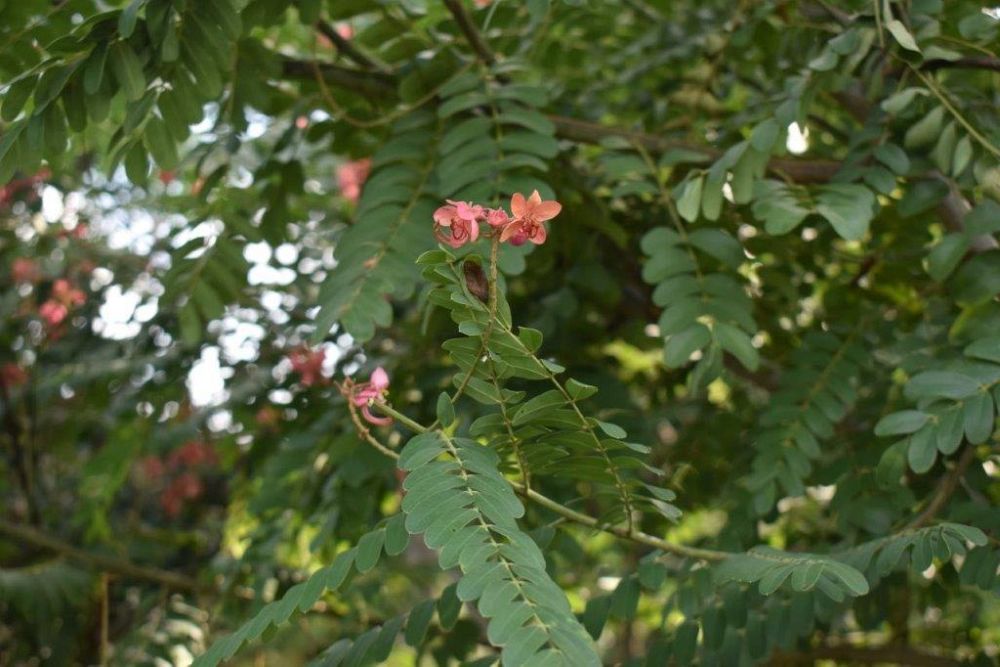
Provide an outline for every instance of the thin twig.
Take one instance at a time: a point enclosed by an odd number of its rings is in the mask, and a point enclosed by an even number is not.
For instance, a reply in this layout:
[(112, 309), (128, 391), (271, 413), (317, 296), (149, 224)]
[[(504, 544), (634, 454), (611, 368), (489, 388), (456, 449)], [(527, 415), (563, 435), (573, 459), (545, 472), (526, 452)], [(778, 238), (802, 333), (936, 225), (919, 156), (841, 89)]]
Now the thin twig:
[[(574, 510), (536, 491), (516, 482), (510, 482), (516, 493), (529, 500), (552, 511), (566, 519), (638, 543), (680, 556), (710, 561), (721, 561), (732, 555), (728, 552), (697, 548), (673, 543), (637, 530), (603, 523), (597, 518)], [(386, 404), (374, 403), (373, 408), (395, 419), (417, 433), (426, 433), (428, 429)]]
[(318, 21), (316, 27), (319, 32), (332, 42), (336, 49), (346, 57), (362, 67), (369, 69), (377, 70), (387, 74), (391, 72), (390, 68), (383, 63), (377, 61), (363, 52), (350, 40), (346, 39), (338, 33), (334, 27), (323, 21)]
[(935, 492), (927, 506), (921, 513), (905, 526), (905, 530), (911, 530), (923, 527), (931, 523), (945, 506), (957, 488), (962, 477), (969, 466), (976, 458), (974, 446), (967, 446), (951, 470), (941, 479)]

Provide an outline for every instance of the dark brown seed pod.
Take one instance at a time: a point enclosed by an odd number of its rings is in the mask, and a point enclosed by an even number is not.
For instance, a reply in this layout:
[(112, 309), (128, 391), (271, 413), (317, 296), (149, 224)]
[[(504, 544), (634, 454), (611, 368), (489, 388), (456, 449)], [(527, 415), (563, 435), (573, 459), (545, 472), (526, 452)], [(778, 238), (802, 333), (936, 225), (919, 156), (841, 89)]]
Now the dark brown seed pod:
[(470, 261), (466, 261), (463, 265), (463, 270), (467, 288), (471, 293), (484, 303), (488, 303), (489, 295), (489, 287), (487, 278), (480, 264)]

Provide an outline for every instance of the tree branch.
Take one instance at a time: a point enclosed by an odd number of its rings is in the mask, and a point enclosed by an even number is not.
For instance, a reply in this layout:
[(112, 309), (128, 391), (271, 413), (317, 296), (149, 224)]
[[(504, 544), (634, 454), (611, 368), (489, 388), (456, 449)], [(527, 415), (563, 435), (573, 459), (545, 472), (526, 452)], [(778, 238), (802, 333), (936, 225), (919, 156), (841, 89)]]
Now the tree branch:
[(479, 60), (488, 65), (493, 65), (496, 61), (496, 56), (485, 41), (462, 4), (461, 0), (443, 0), (446, 7), (450, 12)]
[[(571, 521), (613, 534), (622, 538), (680, 556), (709, 561), (722, 561), (733, 554), (727, 552), (705, 549), (669, 542), (638, 530), (604, 523), (589, 515), (578, 512), (521, 484), (508, 480), (517, 494)], [(426, 433), (429, 429), (384, 403), (375, 403), (371, 406), (382, 413), (395, 419), (416, 433)], [(376, 449), (397, 460), (399, 455), (379, 443)], [(371, 442), (373, 438), (365, 427), (362, 437)]]
[(32, 527), (8, 521), (0, 517), (0, 532), (8, 535), (33, 546), (57, 553), (100, 570), (132, 578), (154, 582), (175, 589), (187, 591), (206, 591), (213, 589), (208, 586), (204, 586), (189, 577), (161, 569), (134, 564), (130, 561), (102, 554), (90, 552), (72, 545)]
[(965, 449), (953, 467), (941, 480), (933, 496), (925, 509), (907, 525), (904, 530), (918, 529), (931, 523), (947, 503), (957, 488), (962, 477), (969, 466), (975, 458), (975, 448), (970, 445), (966, 445)]
[(325, 81), (333, 85), (351, 90), (371, 97), (378, 98), (386, 97), (395, 93), (395, 85), (394, 80), (391, 76), (375, 72), (362, 71), (333, 64), (283, 57), (282, 64), (283, 75), (288, 78), (299, 79), (313, 79), (317, 68)]
[(388, 74), (389, 70), (385, 64), (378, 62), (357, 48), (351, 40), (346, 39), (340, 35), (334, 27), (323, 21), (318, 21), (315, 26), (319, 32), (332, 42), (336, 49), (346, 57), (358, 65), (364, 68), (379, 71)]
[(941, 69), (978, 69), (995, 71), (1000, 72), (1000, 59), (986, 56), (981, 57), (962, 57), (954, 60), (934, 59), (928, 60), (920, 65), (920, 69), (924, 71), (933, 71)]
[[(662, 153), (672, 149), (679, 149), (698, 152), (710, 159), (716, 159), (722, 154), (721, 150), (688, 142), (672, 140), (657, 136), (621, 128), (610, 127), (596, 123), (560, 116), (550, 115), (549, 119), (554, 123), (557, 135), (563, 138), (583, 143), (595, 144), (608, 137), (621, 137), (637, 144), (654, 153)], [(767, 166), (773, 172), (785, 175), (798, 183), (820, 183), (829, 181), (840, 168), (841, 162), (829, 160), (803, 160), (791, 158), (772, 158)]]
[(817, 660), (830, 660), (846, 663), (879, 664), (894, 664), (915, 667), (953, 667), (964, 663), (955, 658), (940, 655), (907, 645), (895, 645), (878, 647), (833, 646), (821, 647), (801, 652), (776, 652), (772, 657), (771, 665), (797, 665), (803, 662), (810, 664)]

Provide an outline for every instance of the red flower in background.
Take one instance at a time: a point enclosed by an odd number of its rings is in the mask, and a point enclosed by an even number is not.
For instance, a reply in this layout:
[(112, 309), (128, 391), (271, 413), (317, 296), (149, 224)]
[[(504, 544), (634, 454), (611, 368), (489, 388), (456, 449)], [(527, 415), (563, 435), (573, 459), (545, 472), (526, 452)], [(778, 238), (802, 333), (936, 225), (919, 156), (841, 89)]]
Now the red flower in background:
[(83, 305), (86, 301), (86, 294), (66, 279), (58, 279), (53, 284), (50, 296), (39, 308), (38, 314), (51, 327), (57, 326), (64, 321), (73, 307)]
[(166, 469), (161, 458), (154, 455), (144, 457), (140, 462), (139, 466), (142, 473), (145, 478), (150, 481), (157, 481), (165, 474)]
[(14, 283), (36, 283), (40, 278), (40, 272), (37, 263), (33, 260), (28, 258), (20, 257), (13, 260), (11, 271), (11, 278)]
[(208, 443), (201, 441), (189, 441), (171, 453), (168, 459), (168, 465), (172, 467), (192, 467), (204, 465), (214, 465), (218, 463), (218, 458), (213, 447)]
[(52, 297), (64, 305), (68, 307), (83, 305), (86, 301), (86, 295), (67, 280), (63, 279), (58, 279), (53, 283), (52, 290)]
[(14, 363), (7, 363), (0, 367), (0, 383), (7, 387), (16, 387), (24, 384), (28, 379), (28, 375), (26, 371), (18, 365)]
[(54, 327), (62, 323), (68, 315), (68, 308), (57, 301), (51, 299), (44, 302), (39, 308), (38, 314), (49, 326)]
[(161, 495), (160, 502), (163, 509), (171, 517), (177, 516), (183, 508), (184, 501), (196, 499), (204, 492), (203, 482), (194, 473), (186, 472), (173, 479)]
[(288, 355), (293, 371), (299, 374), (302, 385), (308, 387), (326, 381), (322, 374), (322, 367), (325, 360), (326, 352), (321, 348), (314, 350), (304, 345), (292, 350)]
[(259, 409), (255, 415), (255, 420), (258, 425), (264, 428), (271, 428), (277, 425), (281, 419), (281, 415), (280, 411), (270, 405), (265, 405)]
[(336, 173), (339, 188), (343, 196), (353, 203), (357, 203), (360, 198), (362, 187), (371, 171), (371, 161), (368, 157), (360, 160), (346, 162), (338, 167)]

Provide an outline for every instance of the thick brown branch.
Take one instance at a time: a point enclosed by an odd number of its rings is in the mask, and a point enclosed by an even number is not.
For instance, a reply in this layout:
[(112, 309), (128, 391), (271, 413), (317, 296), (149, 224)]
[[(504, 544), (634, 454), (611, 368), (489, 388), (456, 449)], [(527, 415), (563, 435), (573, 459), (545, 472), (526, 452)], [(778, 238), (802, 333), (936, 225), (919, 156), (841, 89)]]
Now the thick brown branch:
[(821, 647), (803, 652), (779, 652), (772, 656), (771, 665), (789, 665), (812, 664), (817, 660), (832, 660), (841, 663), (882, 664), (906, 665), (913, 667), (951, 667), (963, 664), (960, 660), (952, 657), (939, 655), (907, 645), (870, 647), (839, 646)]
[(984, 56), (985, 57), (964, 57), (953, 60), (933, 59), (925, 61), (920, 67), (921, 70), (928, 71), (933, 71), (941, 69), (980, 69), (1000, 72), (1000, 59), (997, 58)]
[[(608, 137), (621, 137), (637, 143), (650, 152), (661, 153), (671, 149), (680, 149), (703, 153), (708, 159), (715, 159), (721, 155), (721, 150), (688, 142), (672, 140), (657, 136), (625, 129), (606, 126), (596, 123), (560, 116), (548, 116), (555, 125), (557, 135), (563, 138), (584, 143), (597, 143)], [(816, 183), (829, 181), (840, 168), (840, 162), (828, 160), (804, 160), (789, 158), (773, 158), (768, 164), (770, 170), (784, 175), (799, 183)]]
[(344, 56), (363, 68), (387, 72), (387, 68), (381, 63), (377, 62), (372, 58), (364, 53), (359, 49), (349, 40), (341, 36), (334, 27), (323, 21), (319, 21), (316, 25), (317, 30), (328, 39), (334, 45), (338, 52), (342, 53)]
[(372, 97), (384, 97), (394, 94), (395, 86), (393, 78), (384, 74), (353, 69), (332, 64), (288, 58), (282, 60), (283, 75), (288, 78), (299, 79), (314, 79), (317, 68), (324, 80), (332, 85), (351, 90)]
[(82, 563), (95, 569), (128, 577), (153, 582), (175, 589), (187, 591), (210, 590), (210, 587), (203, 586), (189, 577), (161, 569), (138, 565), (127, 560), (106, 555), (90, 552), (72, 545), (32, 527), (8, 521), (0, 517), (0, 532), (8, 535), (26, 544), (59, 554)]
[(462, 4), (461, 0), (444, 0), (444, 4), (451, 13), (463, 34), (479, 60), (486, 64), (491, 65), (496, 62), (496, 56), (485, 41)]

